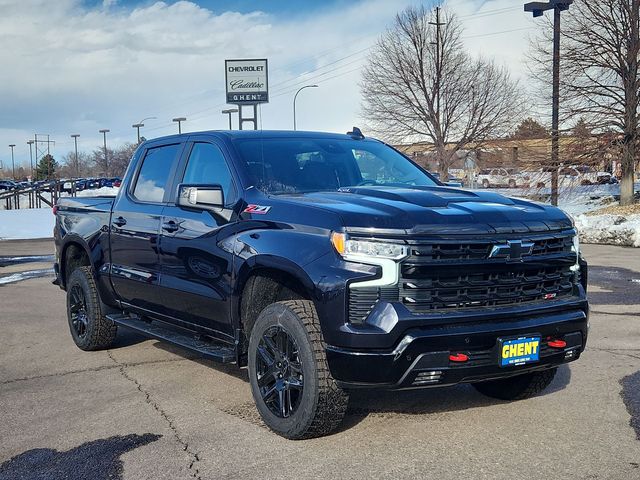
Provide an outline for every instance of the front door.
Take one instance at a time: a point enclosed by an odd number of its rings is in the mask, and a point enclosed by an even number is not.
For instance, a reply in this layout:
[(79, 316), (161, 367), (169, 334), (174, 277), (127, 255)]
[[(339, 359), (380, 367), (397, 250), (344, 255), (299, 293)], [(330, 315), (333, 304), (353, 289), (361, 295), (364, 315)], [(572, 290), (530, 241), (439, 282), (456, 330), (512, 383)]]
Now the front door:
[(221, 333), (223, 338), (234, 338), (230, 317), (230, 301), (233, 251), (226, 240), (237, 219), (237, 212), (234, 207), (238, 197), (233, 176), (222, 147), (204, 137), (195, 137), (187, 146), (188, 154), (187, 160), (177, 178), (180, 183), (210, 185), (214, 184), (222, 186), (226, 207), (214, 210), (202, 210), (179, 207), (174, 203), (166, 206), (162, 212), (160, 249), (161, 267), (161, 288), (163, 299), (164, 313), (188, 324), (194, 324)]
[(157, 311), (162, 301), (158, 291), (160, 280), (160, 264), (158, 250), (162, 211), (165, 205), (168, 183), (177, 165), (183, 144), (176, 143), (165, 145), (151, 146), (142, 153), (135, 172), (130, 173), (128, 181), (129, 188), (119, 194), (114, 205), (111, 220), (110, 246), (111, 258), (111, 280), (115, 291), (120, 300), (135, 307), (146, 310)]

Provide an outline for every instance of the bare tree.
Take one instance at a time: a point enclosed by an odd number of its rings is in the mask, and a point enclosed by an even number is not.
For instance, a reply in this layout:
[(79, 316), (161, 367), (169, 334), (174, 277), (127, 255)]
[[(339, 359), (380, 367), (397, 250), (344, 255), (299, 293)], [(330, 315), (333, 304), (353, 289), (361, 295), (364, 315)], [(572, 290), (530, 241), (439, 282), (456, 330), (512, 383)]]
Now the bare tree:
[[(640, 117), (640, 73), (638, 63), (640, 52), (640, 0), (600, 0), (596, 1), (576, 0), (569, 14), (563, 17), (561, 69), (561, 87), (563, 119), (567, 122), (579, 117), (587, 118), (590, 127), (600, 133), (619, 131), (618, 143), (620, 148), (622, 173), (621, 190), (621, 205), (633, 204), (635, 163), (640, 152), (640, 135), (638, 130)], [(550, 80), (552, 24), (545, 18), (540, 36), (533, 40), (530, 59), (533, 75), (547, 85)]]
[(461, 38), (462, 29), (455, 15), (448, 12), (428, 10), (423, 7), (410, 7), (397, 15), (393, 25), (381, 36), (369, 57), (362, 76), (363, 113), (368, 127), (378, 135), (392, 142), (421, 141), (433, 142), (442, 178), (448, 178), (448, 169), (456, 158), (456, 153), (473, 141), (475, 148), (480, 148), (483, 141), (491, 137), (504, 136), (511, 132), (522, 107), (517, 83), (511, 80), (508, 70), (485, 58), (473, 58), (464, 51)]
[(78, 165), (76, 165), (76, 157), (74, 151), (70, 151), (62, 157), (62, 165), (58, 170), (59, 175), (65, 178), (69, 178), (86, 176), (90, 174), (92, 160), (87, 153), (80, 151), (78, 153)]

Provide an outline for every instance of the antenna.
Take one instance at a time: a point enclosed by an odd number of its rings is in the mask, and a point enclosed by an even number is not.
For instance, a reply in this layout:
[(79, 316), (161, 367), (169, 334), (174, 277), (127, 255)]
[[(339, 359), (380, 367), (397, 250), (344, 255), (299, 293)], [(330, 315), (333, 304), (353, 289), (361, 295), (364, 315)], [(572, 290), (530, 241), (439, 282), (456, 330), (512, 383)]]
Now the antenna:
[(360, 129), (359, 128), (354, 126), (350, 132), (347, 132), (347, 135), (350, 135), (352, 138), (357, 139), (363, 139), (365, 138)]

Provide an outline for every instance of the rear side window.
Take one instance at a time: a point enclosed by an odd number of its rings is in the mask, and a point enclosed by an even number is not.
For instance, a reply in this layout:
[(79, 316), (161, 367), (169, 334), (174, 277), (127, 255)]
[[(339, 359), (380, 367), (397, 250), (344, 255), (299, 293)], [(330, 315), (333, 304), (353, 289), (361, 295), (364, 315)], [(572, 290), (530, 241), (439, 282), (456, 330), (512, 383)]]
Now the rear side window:
[(164, 197), (165, 190), (168, 182), (172, 165), (179, 151), (180, 144), (174, 144), (148, 149), (142, 164), (132, 196), (141, 201), (148, 202), (162, 202)]
[(225, 201), (232, 199), (235, 195), (232, 180), (231, 173), (221, 150), (215, 145), (208, 143), (195, 143), (190, 154), (183, 179), (183, 183), (188, 184), (218, 184), (222, 186)]

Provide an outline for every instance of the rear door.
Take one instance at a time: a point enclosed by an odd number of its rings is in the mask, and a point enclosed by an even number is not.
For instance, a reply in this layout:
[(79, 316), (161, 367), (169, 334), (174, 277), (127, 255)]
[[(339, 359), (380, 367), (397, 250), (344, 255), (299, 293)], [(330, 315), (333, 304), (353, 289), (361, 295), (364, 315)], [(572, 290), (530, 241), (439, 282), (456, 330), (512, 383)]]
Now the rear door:
[[(230, 317), (230, 302), (233, 260), (232, 250), (226, 240), (238, 218), (239, 200), (239, 183), (224, 145), (207, 136), (192, 136), (185, 150), (185, 157), (177, 174), (173, 201), (163, 209), (160, 246), (161, 270), (161, 288), (163, 299), (163, 313), (187, 324), (200, 326), (221, 333), (221, 338), (234, 338)], [(177, 183), (209, 185), (222, 185), (225, 204), (224, 208), (213, 210), (200, 210), (175, 206), (175, 195)]]
[(114, 205), (111, 221), (110, 249), (111, 253), (111, 279), (116, 294), (125, 303), (144, 310), (157, 311), (163, 301), (158, 290), (160, 279), (160, 264), (158, 250), (161, 219), (162, 211), (169, 195), (168, 187), (176, 169), (184, 144), (175, 140), (170, 143), (154, 143), (149, 145), (142, 154), (134, 172), (130, 173), (126, 191), (120, 192)]

